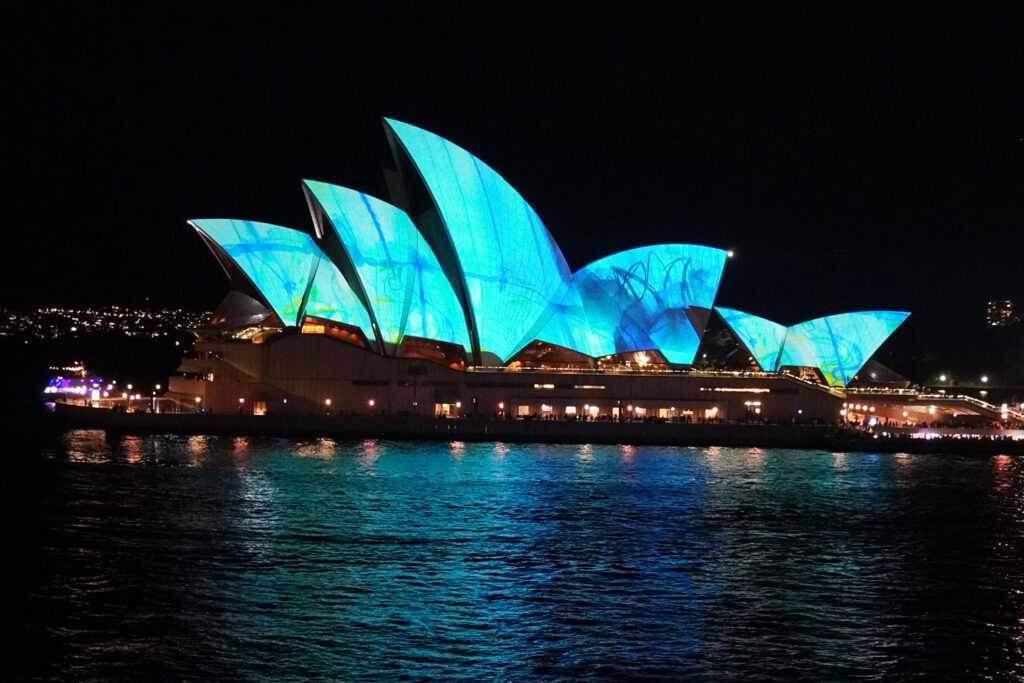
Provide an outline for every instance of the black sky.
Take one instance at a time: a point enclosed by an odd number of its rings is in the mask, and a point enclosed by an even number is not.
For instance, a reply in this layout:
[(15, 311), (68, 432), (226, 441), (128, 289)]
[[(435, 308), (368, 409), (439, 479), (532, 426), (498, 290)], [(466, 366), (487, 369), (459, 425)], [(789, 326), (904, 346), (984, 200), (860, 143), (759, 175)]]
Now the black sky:
[(754, 12), (747, 6), (660, 8), (623, 2), (620, 10), (560, 9), (537, 11), (443, 9), (435, 4), (356, 11), (343, 2), (321, 12), (308, 7), (169, 3), (160, 9), (127, 3), (6, 8), (7, 193), (5, 233), (9, 241), (0, 304), (140, 302), (213, 307), (227, 288), (221, 272), (184, 221), (192, 217), (239, 217), (309, 229), (299, 179), (319, 179), (385, 195), (381, 167), (390, 162), (379, 117), (387, 115), (427, 128), (470, 150), (505, 176), (538, 211), (574, 269), (611, 252), (643, 244), (689, 242), (734, 249), (717, 302), (789, 323), (847, 310), (886, 308), (915, 311), (924, 326), (963, 316), (980, 318), (984, 298), (1014, 296), (1024, 305), (1024, 38), (1024, 12), (1018, 2), (940, 10), (936, 4), (876, 11), (832, 5)]

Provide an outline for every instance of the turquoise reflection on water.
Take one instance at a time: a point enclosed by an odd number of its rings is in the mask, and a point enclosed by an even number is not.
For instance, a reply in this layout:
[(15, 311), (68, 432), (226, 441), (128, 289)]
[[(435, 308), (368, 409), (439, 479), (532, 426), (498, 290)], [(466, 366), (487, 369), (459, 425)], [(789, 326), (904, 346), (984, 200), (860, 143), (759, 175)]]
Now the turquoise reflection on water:
[(34, 571), (26, 634), (51, 653), (43, 675), (76, 678), (127, 676), (281, 678), (391, 678), (403, 675), (442, 678), (679, 677), (775, 679), (899, 678), (917, 675), (1020, 677), (1024, 578), (1024, 466), (1014, 459), (750, 449), (310, 440), (202, 437), (111, 438), (85, 431), (69, 433), (43, 467), (35, 532), (41, 561)]

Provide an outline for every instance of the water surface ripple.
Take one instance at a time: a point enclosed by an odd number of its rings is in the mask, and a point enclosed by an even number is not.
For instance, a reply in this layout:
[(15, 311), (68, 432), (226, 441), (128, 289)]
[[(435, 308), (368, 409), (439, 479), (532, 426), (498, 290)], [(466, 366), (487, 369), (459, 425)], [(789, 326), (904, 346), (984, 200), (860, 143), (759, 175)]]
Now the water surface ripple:
[(1024, 463), (1005, 456), (991, 458), (749, 449), (273, 440), (177, 436), (107, 439), (102, 432), (76, 430), (17, 469), (12, 494), (19, 504), (5, 519), (16, 578), (9, 581), (8, 641), (18, 650), (4, 665), (10, 676), (88, 681), (127, 678), (265, 680), (434, 678), (444, 680), (620, 679), (813, 680), (991, 679), (1024, 681)]

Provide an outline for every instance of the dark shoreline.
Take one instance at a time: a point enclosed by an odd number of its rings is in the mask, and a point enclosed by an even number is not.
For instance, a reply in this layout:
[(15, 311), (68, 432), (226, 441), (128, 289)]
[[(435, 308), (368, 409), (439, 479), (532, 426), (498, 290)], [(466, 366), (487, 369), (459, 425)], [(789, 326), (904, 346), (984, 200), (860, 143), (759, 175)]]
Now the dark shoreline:
[(1024, 441), (989, 439), (951, 439), (874, 438), (861, 432), (823, 425), (704, 424), (641, 422), (618, 423), (612, 422), (513, 421), (468, 418), (456, 419), (438, 419), (433, 417), (357, 416), (337, 417), (290, 415), (237, 415), (121, 413), (58, 403), (52, 416), (59, 429), (92, 428), (119, 434), (200, 434), (204, 435), (358, 439), (496, 441), (515, 443), (664, 445), (706, 447), (789, 448), (817, 450), (991, 455), (1006, 454), (1024, 455)]

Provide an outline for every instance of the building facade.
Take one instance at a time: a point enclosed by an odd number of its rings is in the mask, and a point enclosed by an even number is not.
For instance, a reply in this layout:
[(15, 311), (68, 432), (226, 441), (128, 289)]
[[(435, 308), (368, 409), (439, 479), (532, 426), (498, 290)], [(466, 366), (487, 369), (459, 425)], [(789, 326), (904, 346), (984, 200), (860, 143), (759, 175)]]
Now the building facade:
[[(190, 222), (227, 274), (232, 289), (207, 326), (198, 329), (195, 357), (185, 359), (170, 389), (204, 409), (218, 411), (475, 415), (521, 419), (811, 420), (834, 421), (846, 386), (908, 313), (877, 310), (830, 316), (787, 327), (714, 303), (729, 254), (718, 247), (684, 244), (645, 245), (607, 256), (572, 272), (548, 229), (523, 197), (491, 167), (454, 143), (410, 124), (384, 119), (395, 167), (388, 171), (390, 202), (321, 181), (304, 180), (303, 191), (313, 220), (310, 232), (245, 219), (197, 219)], [(692, 366), (714, 310), (754, 359), (748, 370), (730, 372), (697, 371)]]

